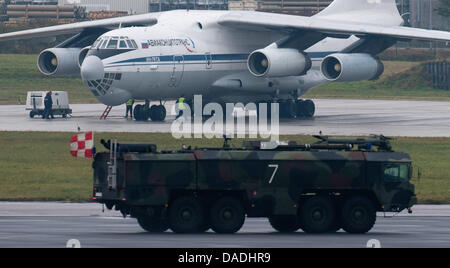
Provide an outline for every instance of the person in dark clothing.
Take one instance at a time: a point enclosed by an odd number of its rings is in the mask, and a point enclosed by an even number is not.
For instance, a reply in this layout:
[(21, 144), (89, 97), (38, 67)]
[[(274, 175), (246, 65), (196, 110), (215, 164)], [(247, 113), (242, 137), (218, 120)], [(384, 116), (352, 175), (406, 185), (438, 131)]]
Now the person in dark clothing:
[(52, 109), (53, 104), (52, 97), (52, 93), (50, 90), (46, 95), (44, 101), (44, 108), (45, 106), (44, 113), (44, 119), (50, 119), (50, 115), (53, 120), (54, 117)]

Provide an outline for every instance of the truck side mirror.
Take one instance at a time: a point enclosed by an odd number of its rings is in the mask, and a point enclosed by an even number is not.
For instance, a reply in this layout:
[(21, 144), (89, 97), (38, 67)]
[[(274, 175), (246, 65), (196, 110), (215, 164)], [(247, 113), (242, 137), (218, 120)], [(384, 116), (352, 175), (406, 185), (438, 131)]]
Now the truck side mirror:
[[(422, 176), (422, 171), (420, 167), (418, 166), (414, 166), (414, 169), (417, 169), (417, 178), (420, 182), (420, 180)], [(413, 175), (415, 174), (413, 173), (412, 173)]]

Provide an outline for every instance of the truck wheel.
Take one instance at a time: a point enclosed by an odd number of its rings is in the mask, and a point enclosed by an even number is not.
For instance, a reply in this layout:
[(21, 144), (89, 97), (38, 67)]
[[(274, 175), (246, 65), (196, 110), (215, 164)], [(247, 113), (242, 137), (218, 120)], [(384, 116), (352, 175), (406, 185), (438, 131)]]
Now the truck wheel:
[(324, 197), (320, 196), (315, 196), (305, 201), (300, 210), (300, 220), (302, 228), (305, 232), (310, 233), (323, 233), (327, 232), (332, 229), (333, 224), (335, 221), (335, 211), (331, 202), (329, 198)]
[(210, 222), (207, 221), (203, 222), (203, 223), (199, 230), (200, 233), (206, 232), (211, 228), (209, 223)]
[(169, 224), (171, 229), (176, 233), (191, 233), (198, 232), (202, 229), (204, 221), (204, 212), (202, 207), (200, 203), (197, 198), (191, 197), (180, 197), (175, 200), (169, 207)]
[(344, 230), (349, 233), (356, 233), (358, 234), (365, 233), (372, 229), (376, 221), (376, 211), (374, 205), (372, 201), (366, 197), (360, 196), (356, 196), (348, 199), (344, 202), (341, 213), (340, 218), (341, 223)]
[(144, 217), (146, 216), (137, 218), (138, 223), (141, 227), (142, 228), (148, 232), (153, 233), (160, 233), (164, 232), (169, 229), (169, 226), (166, 220), (158, 219), (156, 219), (152, 217)]
[(105, 205), (108, 210), (112, 210), (114, 207), (114, 203), (110, 201), (108, 202), (109, 201), (105, 201)]
[(296, 232), (299, 228), (300, 230), (300, 225), (299, 220), (297, 216), (286, 215), (282, 215), (280, 216), (275, 216), (269, 217), (269, 222), (274, 229), (280, 232), (285, 233), (289, 233)]
[(330, 233), (335, 233), (339, 231), (342, 227), (342, 225), (338, 216), (337, 214), (335, 217), (335, 220), (332, 226), (331, 227), (328, 231)]
[(210, 216), (211, 228), (217, 233), (234, 233), (239, 231), (243, 225), (245, 220), (245, 210), (240, 201), (233, 197), (222, 197), (213, 204), (210, 211)]

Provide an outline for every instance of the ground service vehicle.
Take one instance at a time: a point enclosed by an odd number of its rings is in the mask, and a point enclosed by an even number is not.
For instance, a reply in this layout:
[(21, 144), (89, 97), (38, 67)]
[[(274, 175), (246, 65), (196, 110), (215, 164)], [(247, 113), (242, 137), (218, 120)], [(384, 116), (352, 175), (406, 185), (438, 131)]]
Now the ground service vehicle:
[[(44, 100), (47, 93), (46, 91), (33, 91), (27, 93), (27, 97), (26, 110), (31, 112), (29, 114), (30, 118), (33, 118), (38, 115), (44, 117), (44, 111), (45, 109)], [(60, 115), (64, 118), (72, 114), (72, 110), (70, 109), (68, 92), (62, 91), (53, 91), (52, 97), (53, 105), (52, 107), (53, 115)]]
[(409, 154), (392, 151), (388, 138), (380, 136), (362, 139), (344, 139), (316, 136), (321, 140), (313, 144), (298, 145), (292, 142), (275, 144), (264, 142), (245, 142), (242, 148), (230, 148), (226, 141), (223, 148), (185, 148), (174, 151), (158, 151), (155, 144), (121, 144), (114, 141), (102, 142), (110, 152), (96, 153), (94, 161), (94, 198), (108, 208), (120, 210), (124, 216), (129, 215), (136, 217), (141, 227), (150, 232), (162, 232), (169, 229), (178, 233), (202, 232), (210, 228), (218, 233), (235, 233), (242, 227), (246, 217), (267, 217), (273, 228), (281, 232), (293, 232), (299, 229), (309, 233), (320, 233), (336, 231), (341, 228), (350, 233), (364, 233), (370, 231), (376, 220), (376, 212), (398, 212), (412, 207), (416, 202), (414, 187), (410, 182), (412, 171)]

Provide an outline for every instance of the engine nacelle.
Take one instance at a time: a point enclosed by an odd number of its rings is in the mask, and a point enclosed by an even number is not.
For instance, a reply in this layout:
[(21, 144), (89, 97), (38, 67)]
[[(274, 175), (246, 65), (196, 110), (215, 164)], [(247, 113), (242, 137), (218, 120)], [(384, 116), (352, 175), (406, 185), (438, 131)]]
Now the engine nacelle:
[(251, 53), (247, 63), (249, 71), (255, 76), (260, 77), (276, 77), (297, 76), (304, 75), (312, 67), (311, 59), (306, 54), (301, 52), (296, 49), (286, 48), (277, 48), (269, 47), (263, 49), (257, 50)]
[(42, 51), (38, 58), (37, 64), (40, 71), (44, 74), (50, 76), (80, 76), (79, 57), (81, 50), (80, 48), (50, 48)]
[(349, 54), (338, 53), (327, 56), (322, 62), (321, 69), (323, 74), (327, 80), (337, 82), (347, 82), (369, 80), (376, 80), (384, 73), (384, 66), (381, 61), (368, 54), (359, 53)]
[(84, 48), (79, 52), (78, 61), (78, 65), (80, 69), (82, 65), (91, 47), (89, 46)]

